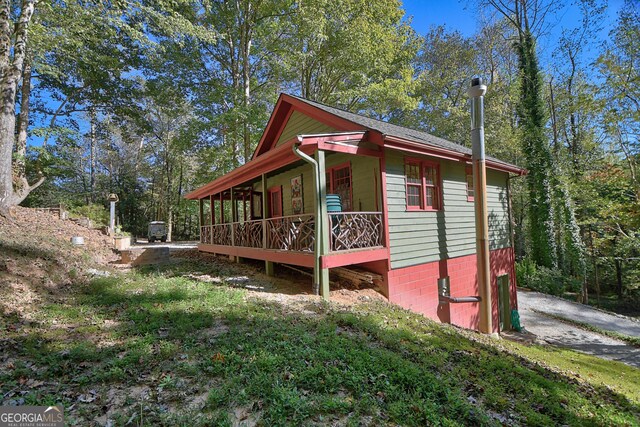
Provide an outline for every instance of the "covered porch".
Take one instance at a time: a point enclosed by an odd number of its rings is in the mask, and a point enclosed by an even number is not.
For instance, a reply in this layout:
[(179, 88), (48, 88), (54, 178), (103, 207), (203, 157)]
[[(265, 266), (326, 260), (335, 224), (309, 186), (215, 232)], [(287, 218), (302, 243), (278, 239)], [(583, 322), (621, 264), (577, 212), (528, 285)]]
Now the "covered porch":
[[(345, 132), (318, 135), (300, 135), (276, 147), (239, 168), (190, 194), (188, 198), (200, 200), (200, 251), (226, 255), (236, 259), (245, 258), (265, 260), (267, 274), (273, 274), (273, 262), (314, 268), (314, 284), (324, 296), (328, 295), (328, 268), (388, 259), (382, 191), (381, 150), (367, 139), (367, 132)], [(328, 212), (327, 193), (332, 200), (341, 200), (340, 210)], [(334, 202), (328, 209), (335, 209)]]

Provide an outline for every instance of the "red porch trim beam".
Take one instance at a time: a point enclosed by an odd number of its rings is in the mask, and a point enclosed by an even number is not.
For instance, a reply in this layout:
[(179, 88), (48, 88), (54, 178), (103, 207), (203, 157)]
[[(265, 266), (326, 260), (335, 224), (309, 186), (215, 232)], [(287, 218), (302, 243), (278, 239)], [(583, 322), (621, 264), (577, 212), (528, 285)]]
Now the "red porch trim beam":
[(314, 257), (312, 253), (306, 253), (287, 251), (270, 250), (266, 249), (219, 245), (203, 244), (198, 244), (198, 251), (235, 256), (243, 258), (248, 258), (268, 261), (278, 263), (283, 263), (313, 268), (314, 263)]
[(293, 153), (291, 147), (297, 141), (297, 137), (292, 139), (268, 152), (256, 159), (252, 160), (217, 179), (189, 193), (185, 197), (186, 199), (193, 200), (207, 195), (225, 191), (232, 187), (258, 177), (263, 173), (268, 173), (281, 167), (299, 160)]
[(388, 259), (388, 253), (387, 248), (381, 247), (382, 248), (368, 249), (363, 249), (358, 251), (338, 252), (332, 252), (326, 255), (321, 256), (321, 268), (325, 269), (328, 268), (333, 268), (347, 265), (363, 263), (373, 261), (385, 260)]
[[(393, 136), (384, 135), (385, 147), (404, 151), (416, 154), (420, 154), (443, 159), (457, 161), (462, 161), (471, 164), (472, 160), (470, 154), (465, 154), (416, 142)], [(518, 175), (526, 175), (526, 170), (515, 166), (506, 164), (495, 160), (487, 159), (486, 164), (489, 168), (505, 172), (514, 173)]]

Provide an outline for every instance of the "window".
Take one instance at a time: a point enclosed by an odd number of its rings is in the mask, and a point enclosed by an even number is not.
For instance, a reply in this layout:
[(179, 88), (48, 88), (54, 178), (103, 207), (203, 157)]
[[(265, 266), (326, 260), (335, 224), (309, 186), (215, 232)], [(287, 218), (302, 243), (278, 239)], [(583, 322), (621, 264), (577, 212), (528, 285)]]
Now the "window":
[(406, 198), (407, 210), (439, 210), (441, 207), (439, 165), (438, 163), (427, 161), (421, 161), (413, 159), (407, 159), (405, 164)]
[(421, 167), (420, 163), (412, 163), (414, 162), (405, 164), (406, 187), (407, 199), (407, 208), (411, 210), (422, 209), (422, 186)]
[(467, 197), (467, 201), (471, 202), (474, 201), (474, 197), (473, 176), (472, 166), (467, 166), (466, 169), (466, 185)]
[(331, 194), (336, 194), (340, 195), (343, 211), (352, 211), (352, 188), (350, 163), (346, 163), (329, 169), (327, 171), (327, 192)]

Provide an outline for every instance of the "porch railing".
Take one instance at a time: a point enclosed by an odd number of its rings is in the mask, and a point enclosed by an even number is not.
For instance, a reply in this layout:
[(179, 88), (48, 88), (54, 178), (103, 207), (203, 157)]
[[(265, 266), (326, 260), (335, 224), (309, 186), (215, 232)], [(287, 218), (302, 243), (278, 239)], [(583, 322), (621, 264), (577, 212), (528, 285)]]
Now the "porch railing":
[(382, 214), (379, 212), (343, 212), (329, 214), (329, 221), (331, 229), (330, 248), (331, 251), (340, 251), (364, 248), (379, 247), (383, 246), (383, 228)]
[(298, 215), (266, 219), (267, 234), (267, 248), (303, 252), (314, 252), (315, 242), (315, 215), (310, 214)]
[[(303, 252), (313, 252), (315, 245), (315, 214), (305, 214), (259, 220), (210, 225), (201, 227), (201, 243), (228, 246), (234, 246)], [(383, 246), (382, 212), (345, 212), (329, 214), (330, 234), (330, 251), (334, 252)]]

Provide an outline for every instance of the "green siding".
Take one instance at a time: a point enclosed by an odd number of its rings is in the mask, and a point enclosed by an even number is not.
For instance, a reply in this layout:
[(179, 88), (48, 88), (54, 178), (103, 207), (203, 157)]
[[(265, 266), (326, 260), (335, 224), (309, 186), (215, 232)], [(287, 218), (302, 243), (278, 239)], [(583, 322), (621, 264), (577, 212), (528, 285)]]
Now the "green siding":
[(303, 178), (303, 203), (304, 207), (303, 214), (315, 213), (315, 203), (313, 173), (311, 165), (307, 164), (303, 164), (295, 168), (267, 178), (267, 189), (277, 186), (282, 186), (283, 212), (284, 216), (293, 215), (291, 200), (291, 179), (296, 176), (302, 174)]
[[(391, 262), (392, 268), (399, 268), (437, 260), (467, 255), (475, 253), (475, 236), (474, 203), (467, 201), (466, 191), (465, 165), (457, 162), (443, 160), (439, 162), (442, 181), (443, 209), (437, 212), (416, 212), (406, 211), (406, 202), (404, 170), (404, 154), (393, 150), (386, 150), (387, 198), (389, 213), (389, 223)], [(504, 248), (510, 246), (509, 231), (508, 204), (506, 186), (507, 174), (492, 170), (487, 170), (487, 203), (489, 215), (490, 249)]]
[(291, 115), (281, 135), (276, 144), (277, 146), (291, 139), (300, 134), (307, 134), (326, 133), (335, 132), (335, 129), (297, 111), (294, 111)]
[[(375, 191), (374, 183), (377, 178), (378, 189), (380, 189), (379, 170), (379, 162), (377, 158), (357, 156), (345, 154), (337, 154), (327, 153), (326, 162), (327, 169), (349, 162), (351, 166), (353, 207), (353, 211), (375, 211), (376, 207), (375, 196), (378, 195), (378, 210), (381, 210), (381, 190)], [(315, 203), (313, 174), (311, 165), (303, 164), (294, 168), (267, 178), (267, 188), (282, 186), (283, 202), (283, 216), (292, 215), (291, 196), (291, 179), (298, 175), (303, 174), (303, 189), (304, 213), (315, 213)], [(260, 191), (260, 184), (258, 183), (253, 186), (256, 191)], [(373, 178), (375, 173), (377, 177)]]
[[(380, 164), (377, 158), (344, 154), (339, 154), (327, 153), (326, 164), (327, 169), (349, 162), (351, 166), (352, 182), (352, 193), (353, 211), (376, 211), (376, 200), (375, 202), (376, 191), (374, 185), (377, 178), (377, 185), (380, 189)], [(378, 191), (379, 200), (378, 205), (378, 211), (382, 211), (380, 199), (380, 191)]]

